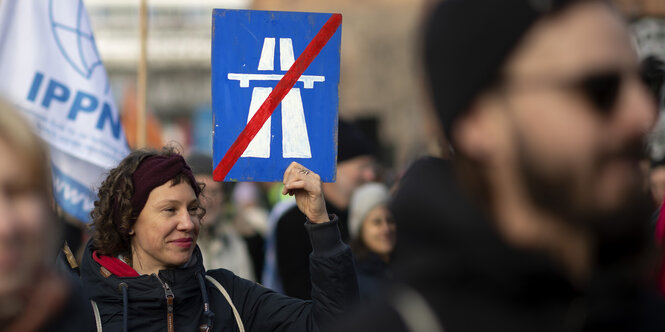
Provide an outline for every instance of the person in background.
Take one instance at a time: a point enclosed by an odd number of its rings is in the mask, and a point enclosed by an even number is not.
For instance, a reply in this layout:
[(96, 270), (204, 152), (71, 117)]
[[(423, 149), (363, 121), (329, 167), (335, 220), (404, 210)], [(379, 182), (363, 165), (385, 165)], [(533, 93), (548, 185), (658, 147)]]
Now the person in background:
[[(323, 189), (327, 210), (338, 216), (341, 235), (344, 242), (348, 242), (349, 237), (348, 224), (348, 207), (350, 198), (354, 190), (363, 183), (375, 180), (375, 168), (374, 147), (357, 126), (340, 119), (338, 129), (338, 148), (336, 181), (332, 183), (323, 183)], [(291, 207), (282, 213), (277, 220), (274, 233), (274, 246), (276, 261), (276, 271), (272, 274), (278, 278), (277, 284), (280, 284), (285, 294), (296, 298), (309, 299), (312, 289), (310, 278), (309, 256), (312, 250), (308, 234), (303, 231), (302, 225), (305, 219), (303, 214), (292, 204)]]
[(665, 331), (665, 301), (648, 285), (654, 242), (648, 227), (652, 204), (644, 187), (644, 175), (639, 165), (645, 154), (645, 140), (657, 117), (656, 103), (640, 74), (639, 60), (624, 20), (608, 0), (448, 0), (434, 3), (424, 27), (423, 51), (427, 88), (442, 129), (454, 151), (453, 161), (428, 157), (415, 162), (401, 180), (389, 206), (398, 225), (400, 243), (394, 266), (398, 284), (382, 300), (358, 310), (338, 331)]
[(251, 280), (256, 280), (250, 255), (244, 240), (238, 233), (233, 222), (232, 216), (224, 212), (225, 198), (224, 183), (214, 181), (212, 177), (212, 158), (207, 155), (195, 153), (187, 157), (187, 162), (190, 166), (197, 182), (205, 184), (200, 197), (201, 206), (205, 209), (206, 213), (201, 222), (201, 230), (197, 241), (204, 261), (204, 265), (210, 269), (223, 268), (230, 270), (240, 277)]
[(50, 165), (45, 146), (20, 115), (4, 102), (0, 101), (0, 326), (3, 331), (21, 332), (36, 331), (94, 331), (91, 307), (76, 284), (65, 275), (57, 273), (54, 265), (61, 239), (61, 230), (54, 213)]
[(350, 244), (355, 260), (361, 299), (368, 299), (376, 296), (381, 288), (392, 279), (392, 272), (390, 266), (397, 239), (395, 222), (387, 206), (389, 199), (388, 189), (384, 184), (373, 182), (360, 186), (352, 195), (349, 207), (349, 220)]
[(265, 248), (268, 218), (267, 199), (266, 195), (260, 183), (248, 182), (242, 182), (236, 184), (231, 195), (231, 199), (235, 210), (233, 222), (237, 231), (241, 235), (245, 242), (249, 252), (254, 270), (256, 274), (257, 278), (261, 276), (264, 264)]

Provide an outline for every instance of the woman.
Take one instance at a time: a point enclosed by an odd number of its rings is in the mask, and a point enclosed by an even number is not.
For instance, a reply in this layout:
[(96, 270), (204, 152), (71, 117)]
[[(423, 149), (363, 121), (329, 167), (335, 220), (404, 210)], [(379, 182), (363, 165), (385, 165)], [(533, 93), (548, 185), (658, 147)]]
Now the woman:
[(200, 188), (183, 158), (170, 147), (160, 152), (144, 150), (133, 152), (111, 171), (99, 190), (99, 198), (91, 215), (94, 223), (93, 237), (84, 254), (81, 271), (84, 288), (94, 303), (98, 330), (115, 331), (279, 331), (316, 331), (337, 317), (358, 292), (350, 250), (341, 242), (335, 216), (327, 215), (319, 176), (296, 163), (291, 163), (284, 175), (285, 192), (295, 196), (299, 207), (307, 217), (306, 227), (312, 238), (312, 281), (316, 285), (312, 301), (299, 301), (274, 292), (255, 283), (238, 277), (228, 270), (221, 269), (206, 271), (196, 242), (203, 213), (199, 201)]
[(94, 327), (90, 318), (92, 313), (88, 302), (72, 283), (55, 271), (54, 262), (60, 237), (59, 227), (54, 218), (51, 191), (50, 165), (45, 148), (42, 143), (23, 119), (8, 105), (0, 101), (0, 329), (4, 331), (86, 331)]
[(359, 289), (361, 297), (367, 299), (376, 295), (382, 285), (392, 279), (392, 272), (389, 266), (396, 242), (396, 225), (387, 207), (389, 196), (387, 187), (380, 183), (368, 183), (355, 190), (350, 201), (349, 214), (349, 231), (351, 238), (351, 247), (356, 260), (356, 265), (358, 272)]

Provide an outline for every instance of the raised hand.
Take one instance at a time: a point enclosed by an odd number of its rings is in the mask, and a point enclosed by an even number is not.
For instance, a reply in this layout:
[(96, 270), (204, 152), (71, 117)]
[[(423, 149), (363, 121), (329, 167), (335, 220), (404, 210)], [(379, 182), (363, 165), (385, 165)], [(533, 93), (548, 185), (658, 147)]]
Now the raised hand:
[(284, 174), (284, 188), (281, 194), (288, 194), (295, 197), (297, 205), (300, 211), (306, 215), (310, 222), (319, 223), (330, 221), (326, 208), (322, 190), (322, 183), (319, 175), (309, 170), (297, 162), (292, 162), (286, 170)]

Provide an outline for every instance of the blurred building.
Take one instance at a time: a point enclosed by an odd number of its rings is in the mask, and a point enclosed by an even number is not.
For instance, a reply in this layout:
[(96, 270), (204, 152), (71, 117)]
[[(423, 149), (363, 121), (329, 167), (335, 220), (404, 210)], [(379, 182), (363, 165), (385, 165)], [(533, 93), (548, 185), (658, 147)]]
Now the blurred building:
[[(210, 103), (210, 68), (211, 14), (213, 8), (246, 8), (249, 4), (249, 0), (153, 0), (148, 2), (148, 80), (147, 103), (149, 108), (163, 124), (166, 140), (176, 140), (186, 147), (190, 142), (191, 138), (189, 118), (195, 110)], [(94, 30), (99, 52), (109, 74), (110, 81), (119, 106), (126, 105), (125, 98), (133, 100), (136, 83), (136, 71), (139, 54), (139, 0), (84, 0)]]

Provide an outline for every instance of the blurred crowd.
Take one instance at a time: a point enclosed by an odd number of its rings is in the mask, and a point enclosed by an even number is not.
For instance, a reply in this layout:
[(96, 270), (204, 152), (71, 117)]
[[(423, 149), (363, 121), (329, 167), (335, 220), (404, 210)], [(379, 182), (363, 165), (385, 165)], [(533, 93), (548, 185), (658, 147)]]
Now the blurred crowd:
[[(268, 289), (270, 293), (239, 295), (238, 284), (224, 284), (236, 324), (210, 316), (206, 292), (201, 285), (205, 306), (199, 310), (208, 327), (237, 329), (262, 329), (258, 321), (277, 319), (253, 311), (260, 306), (294, 325), (264, 325), (276, 330), (405, 331), (665, 331), (665, 209), (665, 155), (658, 155), (658, 117), (665, 106), (665, 60), (654, 55), (638, 58), (624, 22), (615, 8), (603, 1), (449, 0), (433, 5), (423, 25), (422, 65), (427, 76), (424, 90), (434, 107), (430, 115), (445, 141), (437, 155), (453, 155), (447, 159), (425, 155), (400, 170), (384, 163), (382, 142), (351, 119), (339, 119), (336, 181), (319, 184), (325, 207), (344, 245), (325, 247), (329, 251), (350, 249), (355, 276), (349, 277), (343, 255), (317, 256), (326, 237), (309, 225), (318, 214), (304, 210), (285, 179), (285, 183), (215, 182), (211, 154), (195, 152), (185, 155), (184, 174), (192, 174), (196, 183), (188, 182), (199, 204), (190, 209), (203, 211), (195, 239), (206, 271), (224, 269)], [(132, 326), (132, 317), (151, 314), (123, 303), (135, 287), (121, 272), (106, 271), (126, 279), (125, 287), (107, 291), (117, 296), (95, 322), (103, 302), (79, 283), (86, 254), (107, 268), (87, 247), (96, 241), (89, 228), (53, 205), (48, 155), (44, 145), (11, 105), (1, 103), (0, 112), (0, 331), (81, 331), (102, 323), (118, 330)], [(325, 326), (299, 315), (311, 303), (329, 313)], [(274, 292), (305, 301), (295, 302), (264, 300)], [(358, 289), (335, 293), (335, 285), (346, 285), (349, 280)], [(180, 170), (150, 187), (146, 194), (179, 175)], [(135, 229), (115, 224), (119, 231), (130, 239)], [(137, 270), (131, 259), (100, 251), (125, 263)], [(353, 304), (325, 299), (329, 297), (354, 297)], [(309, 175), (311, 170), (301, 169), (297, 174)], [(140, 160), (131, 174), (139, 173)], [(191, 267), (188, 255), (183, 268)]]

